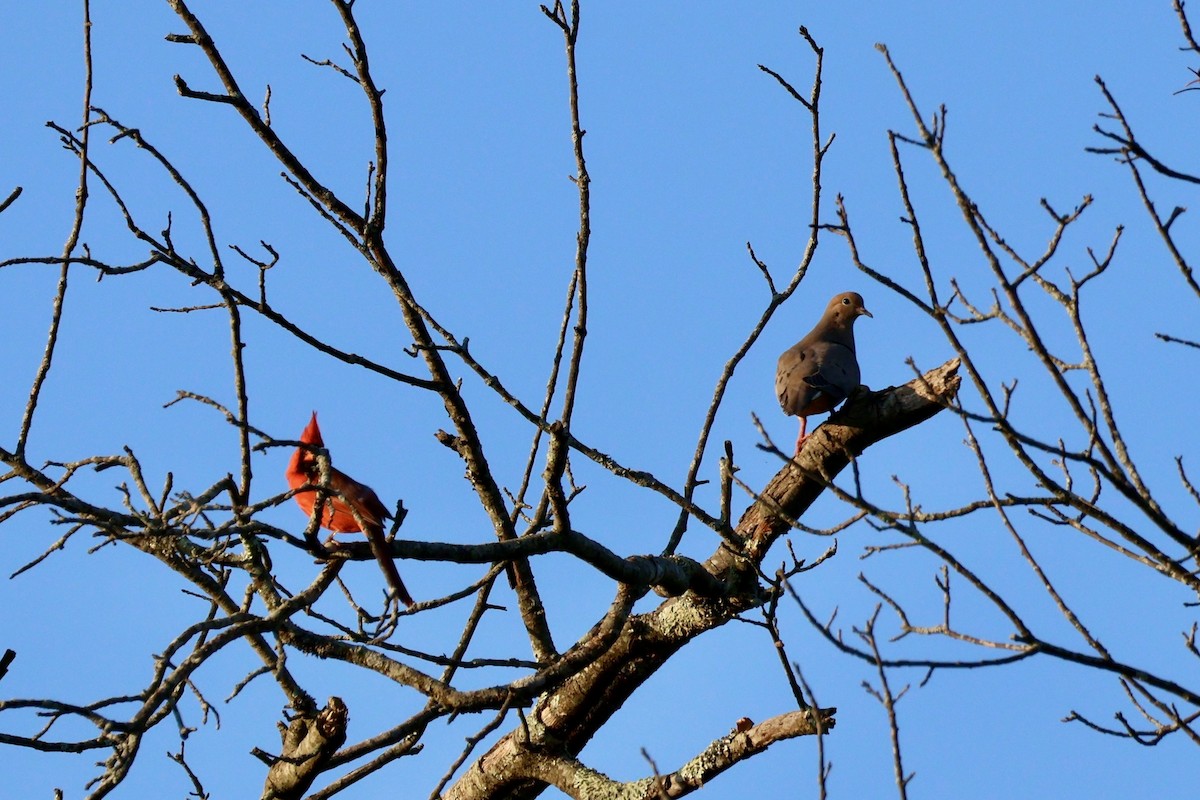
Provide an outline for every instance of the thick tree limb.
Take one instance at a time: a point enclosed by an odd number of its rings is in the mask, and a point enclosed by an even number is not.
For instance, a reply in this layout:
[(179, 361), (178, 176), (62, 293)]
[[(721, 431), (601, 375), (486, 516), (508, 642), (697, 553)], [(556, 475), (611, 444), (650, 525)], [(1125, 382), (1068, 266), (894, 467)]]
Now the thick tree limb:
[(341, 698), (331, 696), (325, 707), (318, 712), (294, 717), (283, 734), (283, 751), (270, 767), (262, 796), (263, 800), (298, 800), (305, 795), (315, 779), (327, 768), (328, 761), (347, 738), (348, 710)]
[(815, 432), (797, 461), (790, 462), (771, 480), (753, 505), (744, 513), (735, 531), (746, 546), (741, 554), (722, 546), (705, 564), (716, 577), (730, 572), (745, 590), (721, 601), (690, 594), (668, 599), (650, 613), (630, 616), (616, 641), (589, 666), (540, 699), (524, 725), (506, 735), (491, 750), (474, 763), (444, 796), (448, 800), (474, 800), (537, 797), (548, 783), (536, 770), (524, 768), (525, 759), (543, 754), (558, 758), (574, 758), (592, 737), (639, 687), (682, 647), (701, 634), (721, 626), (741, 612), (761, 602), (755, 572), (773, 542), (789, 528), (788, 519), (798, 519), (843, 468), (870, 445), (931, 418), (953, 400), (959, 387), (958, 362), (955, 358), (901, 386), (859, 394)]
[(744, 730), (736, 730), (714, 741), (699, 754), (676, 771), (666, 775), (657, 775), (626, 783), (616, 781), (574, 759), (533, 754), (526, 754), (529, 769), (536, 772), (540, 778), (576, 800), (599, 798), (606, 800), (663, 800), (683, 797), (703, 787), (705, 783), (741, 762), (763, 751), (776, 742), (805, 735), (814, 735), (833, 727), (835, 709), (821, 709), (819, 716), (811, 710), (798, 710), (779, 715), (756, 725), (752, 725)]

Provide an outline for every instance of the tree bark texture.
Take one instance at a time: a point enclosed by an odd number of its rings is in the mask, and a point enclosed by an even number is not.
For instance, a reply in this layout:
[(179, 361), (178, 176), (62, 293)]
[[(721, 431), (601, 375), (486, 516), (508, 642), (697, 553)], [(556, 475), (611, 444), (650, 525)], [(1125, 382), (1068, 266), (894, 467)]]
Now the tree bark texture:
[(282, 734), (283, 751), (270, 768), (262, 797), (266, 800), (299, 800), (304, 797), (313, 782), (327, 768), (328, 760), (347, 739), (348, 709), (339, 697), (331, 697), (324, 708), (311, 714), (302, 714), (293, 718)]

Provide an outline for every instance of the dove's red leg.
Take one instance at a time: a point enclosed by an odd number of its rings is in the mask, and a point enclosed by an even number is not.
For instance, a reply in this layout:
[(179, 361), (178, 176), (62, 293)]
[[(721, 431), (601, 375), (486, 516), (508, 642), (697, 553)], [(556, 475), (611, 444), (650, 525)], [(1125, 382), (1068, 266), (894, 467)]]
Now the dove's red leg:
[(798, 457), (804, 442), (807, 437), (806, 432), (807, 420), (807, 416), (800, 416), (800, 425), (799, 434), (797, 439), (795, 452), (793, 457)]

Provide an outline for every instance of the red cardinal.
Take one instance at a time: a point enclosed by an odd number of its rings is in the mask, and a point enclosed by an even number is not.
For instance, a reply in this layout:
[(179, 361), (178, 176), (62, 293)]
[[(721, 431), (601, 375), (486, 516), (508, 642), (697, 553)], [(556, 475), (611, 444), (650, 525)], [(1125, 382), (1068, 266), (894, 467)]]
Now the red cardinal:
[[(403, 583), (387, 548), (383, 533), (383, 521), (393, 517), (372, 489), (331, 466), (328, 486), (336, 493), (327, 496), (322, 513), (321, 526), (335, 533), (363, 532), (395, 596), (410, 607), (414, 602)], [(307, 484), (317, 485), (320, 477), (314, 453), (302, 447), (293, 452), (287, 468), (286, 475), (289, 488), (296, 489)], [(303, 443), (319, 447), (325, 446), (314, 411), (299, 440)], [(294, 498), (305, 513), (311, 517), (317, 497), (315, 488), (295, 493)], [(365, 524), (362, 528), (351, 509), (352, 507)]]

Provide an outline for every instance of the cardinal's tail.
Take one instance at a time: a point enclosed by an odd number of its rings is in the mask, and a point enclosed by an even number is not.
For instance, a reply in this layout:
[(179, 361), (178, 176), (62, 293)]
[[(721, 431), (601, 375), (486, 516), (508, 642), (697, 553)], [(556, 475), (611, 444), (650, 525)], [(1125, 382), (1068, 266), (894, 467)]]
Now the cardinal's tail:
[(365, 531), (372, 550), (394, 596), (410, 607), (414, 605), (414, 601), (405, 586), (400, 576), (394, 561), (388, 550), (383, 534), (382, 529), (368, 524)]

